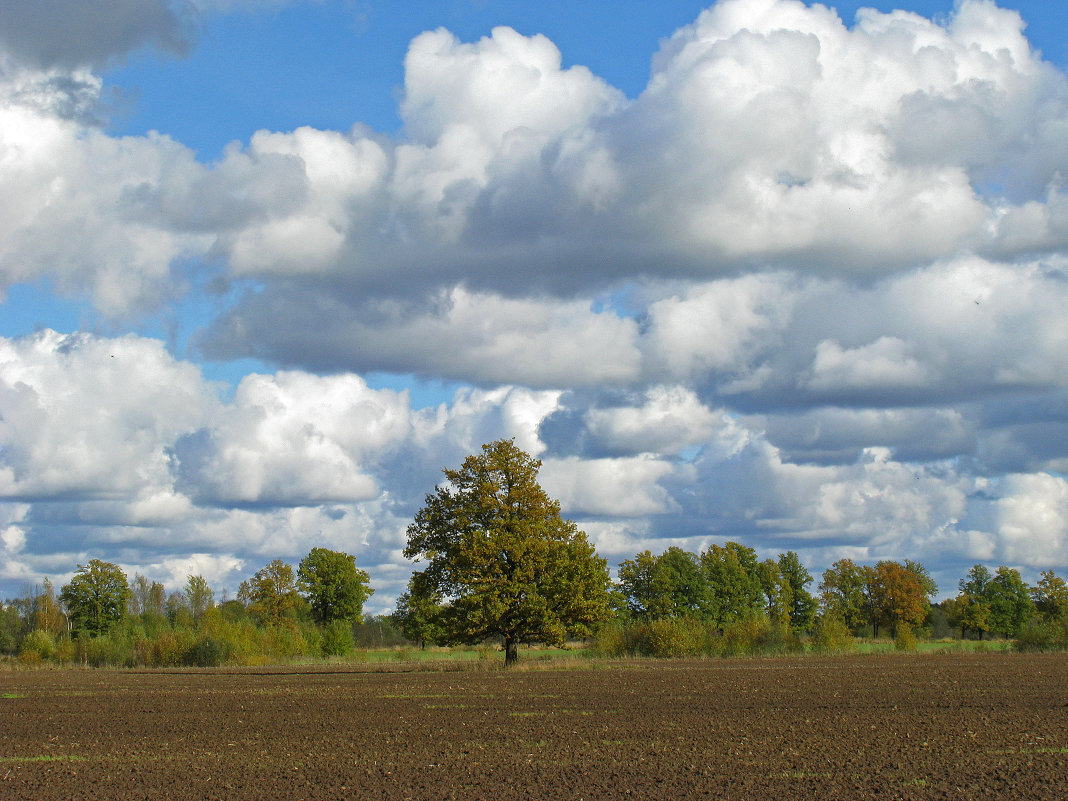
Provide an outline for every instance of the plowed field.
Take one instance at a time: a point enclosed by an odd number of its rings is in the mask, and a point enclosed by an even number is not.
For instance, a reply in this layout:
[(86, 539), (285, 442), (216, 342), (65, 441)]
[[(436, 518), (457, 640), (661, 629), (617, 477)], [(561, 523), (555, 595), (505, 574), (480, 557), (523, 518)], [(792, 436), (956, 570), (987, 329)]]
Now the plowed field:
[(516, 799), (731, 799), (1068, 798), (1068, 656), (980, 654), (593, 664), (578, 669), (498, 670), (447, 672), (358, 672), (357, 668), (174, 672), (46, 670), (0, 672), (0, 799)]

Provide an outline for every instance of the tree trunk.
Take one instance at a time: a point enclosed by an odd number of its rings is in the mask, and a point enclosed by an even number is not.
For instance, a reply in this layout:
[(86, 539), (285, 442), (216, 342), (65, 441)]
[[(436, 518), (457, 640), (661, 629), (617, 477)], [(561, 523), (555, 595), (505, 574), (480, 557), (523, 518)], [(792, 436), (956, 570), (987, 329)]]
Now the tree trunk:
[(509, 667), (515, 664), (518, 660), (518, 643), (516, 639), (512, 637), (505, 637), (504, 641), (505, 659), (505, 666)]

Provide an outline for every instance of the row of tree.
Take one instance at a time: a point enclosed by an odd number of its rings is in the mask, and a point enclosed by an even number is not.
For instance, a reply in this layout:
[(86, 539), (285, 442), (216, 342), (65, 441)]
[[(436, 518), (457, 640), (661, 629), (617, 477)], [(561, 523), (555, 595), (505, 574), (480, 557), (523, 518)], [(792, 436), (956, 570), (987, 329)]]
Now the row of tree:
[[(569, 638), (588, 637), (605, 625), (633, 624), (643, 637), (683, 631), (684, 627), (650, 626), (659, 621), (692, 621), (710, 637), (726, 638), (728, 652), (736, 632), (788, 642), (811, 632), (825, 638), (838, 627), (854, 633), (869, 627), (874, 636), (917, 628), (928, 622), (937, 588), (925, 566), (915, 561), (881, 561), (869, 567), (843, 559), (824, 571), (816, 596), (807, 589), (814, 580), (794, 551), (761, 561), (754, 549), (734, 541), (712, 546), (698, 555), (675, 547), (657, 555), (647, 550), (621, 563), (614, 583), (605, 563), (573, 521), (562, 519), (559, 505), (536, 482), (540, 462), (517, 448), (512, 440), (499, 440), (468, 457), (458, 469), (444, 471), (446, 481), (432, 492), (408, 529), (406, 556), (426, 565), (413, 573), (406, 592), (399, 600), (393, 620), (410, 640), (452, 645), (500, 639), (508, 665), (517, 660), (519, 643), (563, 644)], [(361, 620), (363, 604), (373, 591), (367, 573), (357, 568), (353, 555), (315, 547), (296, 570), (277, 559), (240, 585), (236, 600), (214, 606), (214, 593), (202, 576), (190, 576), (183, 590), (167, 595), (161, 585), (136, 575), (132, 587), (119, 567), (96, 559), (79, 569), (56, 597), (50, 585), (34, 599), (33, 626), (47, 632), (73, 631), (76, 639), (103, 635), (128, 615), (195, 624), (215, 608), (247, 616), (270, 633), (293, 627), (302, 615), (331, 635), (329, 644)], [(1068, 587), (1049, 571), (1036, 588), (1027, 587), (1016, 570), (1001, 566), (994, 574), (977, 564), (960, 583), (960, 595), (942, 605), (946, 619), (965, 633), (1019, 636), (1033, 620), (1068, 626)]]
[(215, 604), (215, 593), (203, 576), (189, 576), (183, 588), (168, 594), (163, 585), (137, 574), (131, 583), (119, 566), (95, 558), (80, 568), (58, 594), (47, 579), (39, 590), (5, 603), (0, 616), (0, 650), (44, 658), (65, 656), (69, 661), (99, 653), (102, 661), (151, 664), (220, 663), (240, 651), (246, 659), (343, 654), (353, 646), (353, 627), (363, 623), (363, 604), (373, 592), (366, 572), (356, 567), (354, 555), (315, 547), (300, 563), (297, 571), (281, 560), (274, 560), (240, 585), (237, 599)]

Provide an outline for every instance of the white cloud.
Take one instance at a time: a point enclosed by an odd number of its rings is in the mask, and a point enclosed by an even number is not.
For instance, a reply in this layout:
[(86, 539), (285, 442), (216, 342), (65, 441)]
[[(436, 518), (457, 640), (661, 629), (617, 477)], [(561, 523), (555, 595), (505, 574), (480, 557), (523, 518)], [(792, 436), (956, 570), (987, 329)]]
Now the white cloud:
[[(167, 136), (109, 137), (96, 120), (106, 85), (91, 69), (149, 44), (179, 47), (187, 40), (170, 11), (119, 3), (63, 49), (63, 25), (24, 4), (10, 7), (34, 24), (13, 44), (10, 8), (0, 16), (0, 288), (43, 280), (115, 320), (149, 313), (205, 282), (222, 313), (197, 341), (209, 357), (255, 357), (293, 369), (245, 378), (229, 400), (154, 339), (45, 333), (0, 343), (0, 573), (21, 580), (100, 552), (170, 581), (195, 568), (223, 583), (277, 555), (294, 560), (316, 544), (353, 551), (387, 578), (386, 600), (404, 585), (403, 530), (425, 491), (481, 444), (505, 436), (544, 461), (544, 484), (616, 556), (659, 545), (740, 538), (766, 551), (793, 544), (816, 558), (1001, 559), (1066, 563), (1064, 497), (1068, 402), (1068, 203), (1063, 182), (1068, 79), (1030, 50), (1018, 15), (981, 0), (962, 0), (943, 25), (911, 13), (862, 10), (850, 29), (827, 7), (788, 0), (722, 0), (662, 43), (647, 90), (632, 101), (581, 66), (565, 68), (553, 42), (502, 28), (471, 44), (441, 29), (415, 37), (406, 56), (402, 136), (316, 130), (260, 131), (209, 166)], [(361, 375), (376, 372), (462, 382), (450, 402), (413, 412), (404, 393), (372, 389)], [(203, 0), (192, 14), (254, 7), (252, 0)]]
[(566, 513), (571, 515), (584, 514), (612, 517), (632, 517), (669, 513), (677, 508), (664, 488), (658, 485), (657, 481), (671, 471), (671, 465), (663, 461), (645, 457), (581, 460), (576, 458), (545, 460), (540, 477), (542, 485), (551, 496), (558, 499)]
[(1068, 562), (1068, 481), (1061, 477), (1043, 473), (1010, 475), (1003, 480), (1001, 488), (1002, 497), (995, 502), (998, 530), (1001, 539), (999, 556), (1012, 564), (1020, 564), (1037, 567)]
[(199, 498), (222, 504), (252, 503), (313, 505), (325, 502), (371, 500), (382, 492), (369, 469), (380, 454), (407, 437), (410, 426), (407, 394), (386, 390), (372, 390), (357, 376), (320, 377), (284, 371), (273, 376), (249, 375), (240, 382), (232, 403), (208, 428), (177, 443), (176, 450), (189, 491)]
[(171, 459), (165, 447), (176, 438), (201, 426), (218, 405), (210, 386), (206, 385), (196, 367), (172, 359), (159, 342), (131, 336), (108, 340), (82, 334), (65, 336), (49, 330), (20, 340), (0, 339), (0, 496), (9, 498), (47, 496), (105, 499), (130, 493), (165, 491), (171, 484)]

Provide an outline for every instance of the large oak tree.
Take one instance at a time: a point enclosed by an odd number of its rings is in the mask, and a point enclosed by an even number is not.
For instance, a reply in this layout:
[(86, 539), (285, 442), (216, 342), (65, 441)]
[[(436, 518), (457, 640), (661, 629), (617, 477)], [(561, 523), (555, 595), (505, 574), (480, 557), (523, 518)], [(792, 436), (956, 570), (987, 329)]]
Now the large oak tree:
[(497, 636), (503, 639), (507, 666), (517, 661), (519, 643), (530, 641), (559, 646), (570, 636), (587, 635), (591, 625), (609, 617), (610, 579), (606, 564), (572, 521), (561, 518), (559, 503), (548, 496), (536, 480), (541, 463), (517, 447), (512, 440), (500, 440), (483, 446), (481, 453), (467, 457), (460, 468), (443, 470), (447, 481), (430, 494), (407, 531), (408, 543), (404, 556), (427, 563), (411, 586), (442, 600), (439, 625), (446, 642), (475, 643)]

